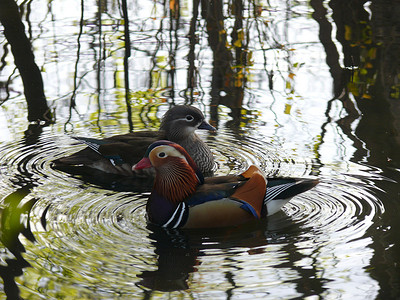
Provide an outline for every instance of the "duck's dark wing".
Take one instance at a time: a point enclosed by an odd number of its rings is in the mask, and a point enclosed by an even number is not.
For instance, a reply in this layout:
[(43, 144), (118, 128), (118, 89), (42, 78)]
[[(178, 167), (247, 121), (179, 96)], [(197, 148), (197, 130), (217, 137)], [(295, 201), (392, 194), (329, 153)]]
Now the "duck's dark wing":
[(144, 132), (138, 132), (115, 136), (103, 139), (98, 139), (83, 137), (73, 137), (78, 141), (87, 145), (88, 147), (69, 156), (52, 161), (56, 167), (80, 165), (97, 168), (96, 163), (99, 167), (108, 161), (115, 166), (120, 166), (124, 164), (132, 165), (142, 158), (149, 144), (159, 139), (164, 137), (163, 132), (151, 131)]

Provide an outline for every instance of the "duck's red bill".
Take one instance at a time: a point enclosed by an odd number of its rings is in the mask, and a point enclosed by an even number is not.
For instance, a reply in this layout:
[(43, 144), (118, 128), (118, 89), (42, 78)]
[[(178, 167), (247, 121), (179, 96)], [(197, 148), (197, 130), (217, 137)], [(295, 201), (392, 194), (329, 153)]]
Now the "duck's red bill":
[(132, 167), (132, 171), (145, 169), (147, 168), (151, 168), (152, 166), (149, 158), (148, 157), (144, 157), (136, 164)]

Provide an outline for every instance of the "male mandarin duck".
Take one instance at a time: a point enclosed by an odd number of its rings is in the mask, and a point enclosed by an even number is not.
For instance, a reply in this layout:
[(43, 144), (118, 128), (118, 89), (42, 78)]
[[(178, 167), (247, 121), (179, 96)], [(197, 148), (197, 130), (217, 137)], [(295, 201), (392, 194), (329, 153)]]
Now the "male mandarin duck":
[(147, 203), (146, 208), (149, 221), (167, 228), (200, 228), (221, 227), (238, 225), (252, 219), (264, 218), (275, 213), (294, 196), (310, 189), (318, 184), (318, 180), (310, 179), (278, 178), (266, 179), (261, 170), (255, 166), (251, 166), (243, 173), (239, 175), (232, 175), (204, 178), (202, 174), (191, 157), (180, 145), (167, 141), (158, 141), (149, 146), (143, 159), (132, 168), (136, 169), (147, 168), (150, 164), (155, 167), (156, 174), (153, 189)]
[[(198, 109), (192, 106), (184, 105), (177, 105), (168, 110), (163, 117), (159, 131), (147, 131), (137, 132), (114, 136), (103, 139), (99, 139), (80, 137), (73, 137), (88, 146), (84, 149), (70, 156), (58, 159), (53, 161), (55, 168), (66, 171), (74, 168), (83, 166), (97, 169), (104, 172), (128, 176), (134, 176), (132, 166), (142, 158), (148, 147), (152, 142), (159, 140), (169, 140), (181, 145), (191, 156), (199, 167), (200, 171), (208, 174), (212, 172), (214, 165), (214, 159), (211, 151), (195, 132), (195, 130), (200, 129), (213, 131), (217, 130), (207, 122), (202, 112)], [(135, 175), (150, 175), (153, 173), (147, 169), (147, 172), (135, 172)]]

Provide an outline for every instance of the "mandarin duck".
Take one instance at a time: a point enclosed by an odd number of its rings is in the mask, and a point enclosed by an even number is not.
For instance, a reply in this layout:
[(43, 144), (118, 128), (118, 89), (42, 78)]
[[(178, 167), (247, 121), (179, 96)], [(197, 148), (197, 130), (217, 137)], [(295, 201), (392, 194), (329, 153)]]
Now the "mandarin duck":
[(179, 145), (169, 141), (158, 141), (149, 146), (143, 158), (132, 168), (136, 169), (147, 168), (150, 164), (155, 168), (156, 174), (153, 188), (146, 205), (146, 210), (149, 221), (166, 228), (200, 228), (221, 227), (238, 225), (250, 220), (264, 218), (277, 212), (294, 196), (310, 189), (318, 184), (318, 180), (312, 179), (278, 178), (266, 178), (260, 169), (253, 165), (239, 175), (230, 175), (205, 178), (193, 160), (185, 149)]
[(132, 166), (142, 158), (148, 147), (152, 142), (159, 140), (167, 140), (172, 141), (184, 147), (194, 160), (201, 171), (207, 174), (211, 174), (214, 166), (214, 160), (213, 155), (210, 149), (195, 132), (198, 129), (213, 131), (217, 130), (207, 122), (202, 112), (198, 109), (192, 106), (184, 105), (177, 105), (168, 110), (163, 117), (161, 123), (159, 131), (144, 131), (118, 135), (103, 139), (98, 139), (82, 137), (74, 137), (75, 139), (89, 146), (84, 149), (67, 157), (60, 158), (53, 161), (54, 168), (68, 172), (72, 172), (75, 167), (90, 167), (108, 173), (129, 176), (153, 176), (152, 168), (147, 169), (147, 172), (134, 172)]

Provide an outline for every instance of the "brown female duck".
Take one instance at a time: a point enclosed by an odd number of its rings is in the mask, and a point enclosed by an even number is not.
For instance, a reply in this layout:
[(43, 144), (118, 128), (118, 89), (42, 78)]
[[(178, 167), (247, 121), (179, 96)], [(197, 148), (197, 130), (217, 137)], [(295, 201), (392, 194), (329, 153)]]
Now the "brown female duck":
[(149, 145), (158, 140), (168, 140), (176, 143), (182, 146), (192, 157), (203, 173), (208, 174), (212, 172), (214, 165), (214, 159), (212, 153), (206, 143), (205, 144), (195, 132), (198, 129), (215, 131), (215, 128), (208, 123), (200, 110), (192, 106), (184, 105), (177, 105), (168, 110), (163, 117), (159, 131), (149, 131), (135, 132), (111, 137), (103, 139), (98, 139), (82, 137), (73, 137), (88, 146), (84, 149), (69, 156), (58, 159), (53, 161), (55, 169), (68, 170), (74, 167), (84, 167), (93, 168), (108, 173), (128, 176), (139, 175), (154, 174), (154, 170), (145, 172), (132, 171), (132, 166), (142, 158), (146, 151)]

